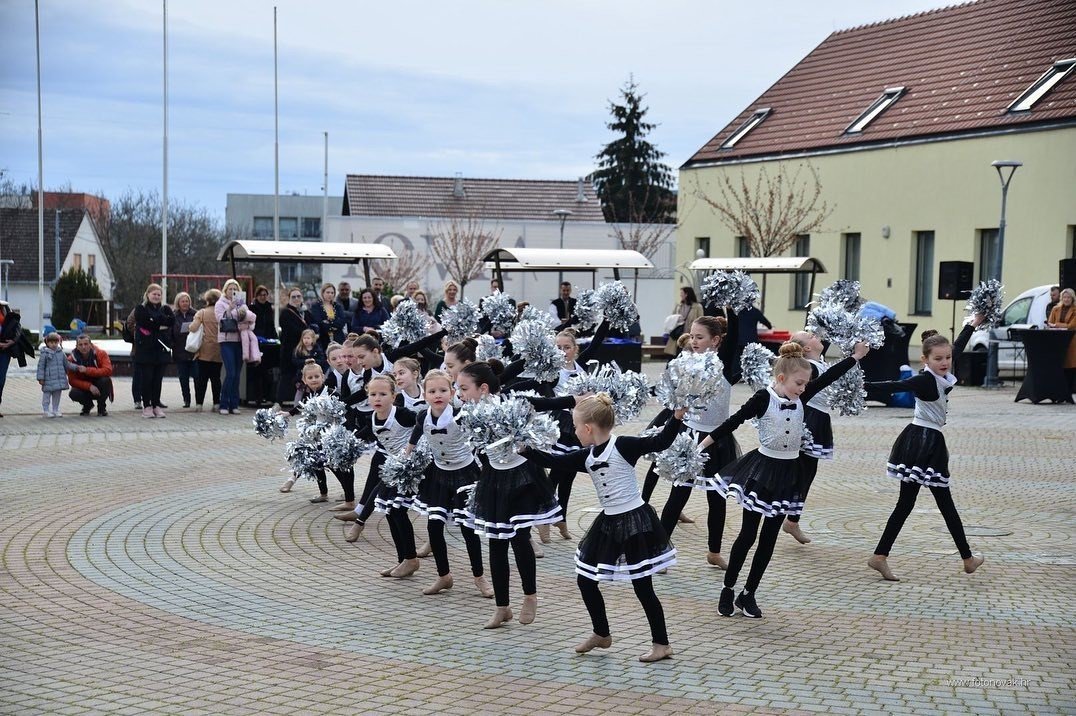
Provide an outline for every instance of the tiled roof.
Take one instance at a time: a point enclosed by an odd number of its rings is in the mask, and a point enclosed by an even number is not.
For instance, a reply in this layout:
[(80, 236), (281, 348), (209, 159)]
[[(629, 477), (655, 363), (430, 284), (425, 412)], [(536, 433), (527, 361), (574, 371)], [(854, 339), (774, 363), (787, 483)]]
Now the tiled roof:
[[(9, 279), (14, 282), (36, 282), (38, 278), (38, 213), (36, 209), (19, 209), (5, 208), (0, 210), (0, 258), (15, 260), (9, 271)], [(51, 281), (56, 277), (55, 246), (56, 228), (56, 211), (46, 209), (44, 213), (44, 277), (46, 282)], [(82, 223), (85, 213), (82, 209), (60, 211), (60, 260), (62, 264)]]
[[(1057, 61), (1076, 56), (1076, 3), (1071, 0), (982, 0), (833, 33), (724, 128), (683, 166), (732, 160), (754, 156), (793, 153), (1009, 128), (1019, 129), (1046, 123), (1076, 123), (1076, 71), (1068, 75), (1027, 112), (1007, 113), (1008, 106)], [(888, 88), (904, 86), (906, 92), (859, 134), (847, 135), (844, 130)], [(728, 150), (719, 148), (758, 109), (770, 108), (772, 113)]]
[[(575, 181), (528, 180), (362, 175), (348, 175), (344, 203), (344, 216), (378, 216), (440, 218), (473, 216), (489, 220), (557, 220), (553, 210), (564, 209), (571, 211), (570, 222), (587, 221), (605, 222), (602, 210), (594, 190), (589, 182), (583, 181), (584, 202), (578, 202), (579, 183)], [(457, 181), (461, 181), (464, 195), (458, 198), (454, 192)]]

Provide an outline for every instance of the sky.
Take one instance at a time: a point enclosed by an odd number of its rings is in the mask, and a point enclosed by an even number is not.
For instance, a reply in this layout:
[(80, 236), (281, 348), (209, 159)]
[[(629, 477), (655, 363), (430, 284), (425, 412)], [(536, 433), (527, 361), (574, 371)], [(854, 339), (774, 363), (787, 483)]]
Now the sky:
[[(953, 4), (928, 0), (765, 0), (733, 3), (722, 0), (473, 0), (378, 3), (336, 0), (279, 0), (278, 11), (280, 193), (322, 194), (325, 132), (329, 132), (329, 194), (341, 195), (347, 173), (547, 179), (575, 179), (594, 170), (594, 156), (608, 140), (608, 103), (631, 76), (638, 83), (656, 128), (650, 137), (675, 169), (832, 31)], [(115, 197), (130, 189), (161, 190), (163, 179), (163, 2), (146, 0), (40, 0), (44, 185)], [(227, 193), (273, 193), (274, 185), (273, 3), (269, 0), (174, 0), (167, 2), (169, 197), (223, 216)], [(29, 0), (0, 0), (0, 173), (17, 183), (37, 183), (37, 122), (34, 3)]]

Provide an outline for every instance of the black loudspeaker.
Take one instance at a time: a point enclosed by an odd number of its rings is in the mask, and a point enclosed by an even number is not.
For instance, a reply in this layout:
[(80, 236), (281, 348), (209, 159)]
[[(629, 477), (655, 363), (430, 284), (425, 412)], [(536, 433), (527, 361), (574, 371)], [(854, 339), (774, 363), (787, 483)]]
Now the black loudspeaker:
[(938, 298), (944, 300), (961, 300), (966, 298), (973, 287), (974, 263), (965, 261), (940, 261)]
[(1076, 291), (1076, 258), (1069, 258), (1059, 260), (1059, 279), (1058, 284), (1061, 289), (1070, 288)]

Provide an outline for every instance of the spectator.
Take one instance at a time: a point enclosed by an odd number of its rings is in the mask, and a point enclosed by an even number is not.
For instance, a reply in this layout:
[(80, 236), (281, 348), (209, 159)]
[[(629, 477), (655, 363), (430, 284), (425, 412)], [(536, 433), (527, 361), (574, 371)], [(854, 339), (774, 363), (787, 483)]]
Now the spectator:
[(570, 282), (564, 280), (560, 285), (558, 298), (554, 299), (551, 303), (549, 310), (550, 314), (556, 317), (560, 323), (568, 322), (574, 314), (576, 305), (576, 299), (571, 296), (572, 287)]
[(143, 383), (142, 376), (142, 365), (136, 360), (137, 344), (135, 339), (136, 325), (136, 309), (132, 309), (125, 320), (123, 337), (125, 341), (131, 344), (130, 353), (131, 365), (131, 383), (132, 397), (135, 410), (143, 410), (142, 388)]
[(368, 333), (376, 331), (389, 317), (389, 313), (381, 303), (380, 296), (374, 289), (366, 288), (359, 295), (360, 306), (353, 316), (351, 328), (354, 333)]
[(351, 288), (349, 282), (345, 281), (340, 281), (337, 287), (338, 293), (337, 300), (341, 305), (345, 313), (345, 317), (350, 322), (350, 316), (357, 309), (359, 304), (357, 298), (351, 295)]
[(193, 308), (191, 296), (185, 292), (181, 292), (176, 295), (173, 305), (174, 321), (171, 332), (173, 352), (173, 360), (175, 361), (183, 399), (183, 408), (191, 408), (191, 397), (190, 384), (192, 380), (197, 383), (197, 364), (193, 354), (186, 350), (186, 341), (190, 333), (190, 328), (196, 313)]
[(171, 330), (174, 323), (174, 317), (170, 307), (163, 303), (163, 292), (160, 285), (151, 282), (145, 292), (143, 302), (135, 307), (135, 322), (134, 341), (135, 351), (134, 362), (140, 366), (142, 383), (141, 393), (143, 409), (142, 418), (166, 418), (160, 398), (163, 378), (164, 366), (171, 361)]
[[(12, 312), (7, 301), (0, 301), (0, 403), (2, 403), (3, 391), (10, 362), (17, 353), (20, 359), (23, 355), (18, 345), (18, 340), (21, 334), (21, 315), (17, 312)], [(0, 413), (0, 419), (4, 415)]]
[(43, 418), (59, 418), (63, 416), (60, 407), (60, 400), (63, 392), (70, 387), (67, 375), (67, 367), (68, 363), (62, 348), (60, 335), (54, 331), (48, 333), (45, 337), (44, 345), (39, 352), (37, 369), (36, 373), (37, 379), (42, 388), (42, 404)]
[(702, 307), (697, 298), (694, 289), (688, 285), (680, 288), (680, 303), (672, 310), (678, 317), (675, 322), (675, 326), (669, 331), (669, 337), (664, 350), (665, 354), (674, 357), (681, 351), (677, 341), (684, 332), (686, 327), (690, 327), (695, 320), (703, 315)]
[(443, 285), (443, 297), (436, 305), (434, 313), (435, 319), (440, 321), (443, 313), (446, 309), (456, 305), (459, 301), (459, 286), (455, 281), (450, 279)]
[(218, 323), (218, 340), (224, 372), (220, 398), (220, 415), (239, 414), (239, 378), (243, 361), (240, 331), (240, 323), (247, 319), (248, 312), (240, 285), (236, 279), (230, 279), (223, 285), (222, 294), (213, 307)]
[(305, 306), (301, 289), (294, 287), (289, 288), (287, 302), (279, 313), (280, 333), (279, 376), (276, 394), (277, 403), (281, 405), (293, 399), (295, 392), (293, 377), (292, 357), (303, 333), (307, 326), (304, 314)]
[[(1071, 288), (1065, 288), (1060, 294), (1059, 303), (1051, 310), (1047, 323), (1048, 328), (1076, 331), (1076, 292)], [(1069, 392), (1076, 392), (1076, 334), (1070, 341), (1064, 364), (1065, 372), (1069, 380)]]
[[(247, 365), (247, 401), (258, 407), (263, 407), (263, 403), (271, 403), (275, 394), (271, 361), (263, 355), (263, 359), (260, 363)], [(249, 307), (255, 318), (253, 332), (259, 342), (277, 339), (277, 332), (274, 322), (274, 306), (269, 300), (269, 291), (267, 287), (260, 285), (255, 288), (255, 302)], [(341, 288), (347, 284), (341, 284)]]
[(408, 282), (407, 283), (404, 290), (404, 294), (403, 294), (405, 298), (413, 299), (414, 294), (421, 289), (420, 288), (418, 282), (413, 280)]
[(406, 297), (402, 294), (395, 294), (390, 298), (390, 302), (389, 309), (390, 314), (395, 311), (400, 302), (402, 302)]
[[(372, 279), (370, 288), (374, 291), (379, 303), (383, 303), (387, 297), (385, 294), (385, 284), (383, 279), (379, 278)], [(361, 295), (360, 297), (360, 305), (361, 303)]]
[(1049, 317), (1053, 309), (1060, 301), (1061, 292), (1060, 287), (1055, 285), (1050, 288), (1050, 300), (1046, 307), (1045, 312), (1046, 316)]
[(320, 293), (321, 301), (313, 304), (307, 314), (307, 324), (318, 333), (318, 342), (323, 351), (330, 342), (342, 343), (345, 338), (346, 326), (343, 307), (336, 300), (336, 289), (330, 282), (322, 285)]
[(745, 347), (749, 344), (759, 342), (758, 324), (762, 324), (772, 331), (773, 325), (764, 315), (758, 307), (752, 304), (749, 308), (736, 313), (737, 323), (737, 329), (734, 349), (728, 359), (733, 366), (739, 366), (741, 356)]
[(221, 382), (220, 378), (222, 363), (222, 359), (219, 342), (219, 324), (214, 311), (215, 304), (221, 298), (221, 292), (217, 289), (209, 289), (204, 295), (205, 306), (196, 313), (189, 330), (194, 331), (202, 326), (203, 338), (200, 348), (195, 354), (197, 369), (195, 379), (195, 412), (202, 412), (204, 400), (207, 385), (211, 386), (212, 409), (216, 410), (221, 398)]
[(82, 405), (80, 416), (88, 416), (95, 402), (98, 417), (108, 416), (106, 402), (115, 398), (112, 381), (113, 369), (108, 353), (93, 345), (89, 336), (84, 334), (77, 337), (75, 349), (67, 359), (72, 365), (69, 370), (69, 381), (71, 385), (69, 396), (72, 401)]
[(422, 312), (426, 313), (426, 314), (431, 316), (428, 305), (428, 298), (426, 294), (423, 290), (419, 289), (414, 292), (411, 296), (411, 298)]

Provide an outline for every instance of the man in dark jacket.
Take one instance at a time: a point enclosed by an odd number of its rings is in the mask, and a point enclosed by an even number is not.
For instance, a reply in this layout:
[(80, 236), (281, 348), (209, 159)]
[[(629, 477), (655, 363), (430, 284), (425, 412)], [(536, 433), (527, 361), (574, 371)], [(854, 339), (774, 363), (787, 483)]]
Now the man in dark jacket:
[(571, 295), (572, 287), (571, 283), (567, 281), (563, 281), (560, 285), (559, 292), (559, 297), (551, 302), (550, 313), (556, 316), (561, 323), (570, 320), (574, 314), (577, 301)]
[(83, 406), (80, 415), (87, 417), (96, 401), (98, 417), (108, 416), (106, 401), (113, 399), (113, 386), (112, 381), (113, 369), (109, 356), (105, 351), (94, 346), (87, 335), (80, 335), (77, 340), (75, 349), (67, 359), (75, 365), (69, 372), (69, 381), (71, 385), (70, 398)]

